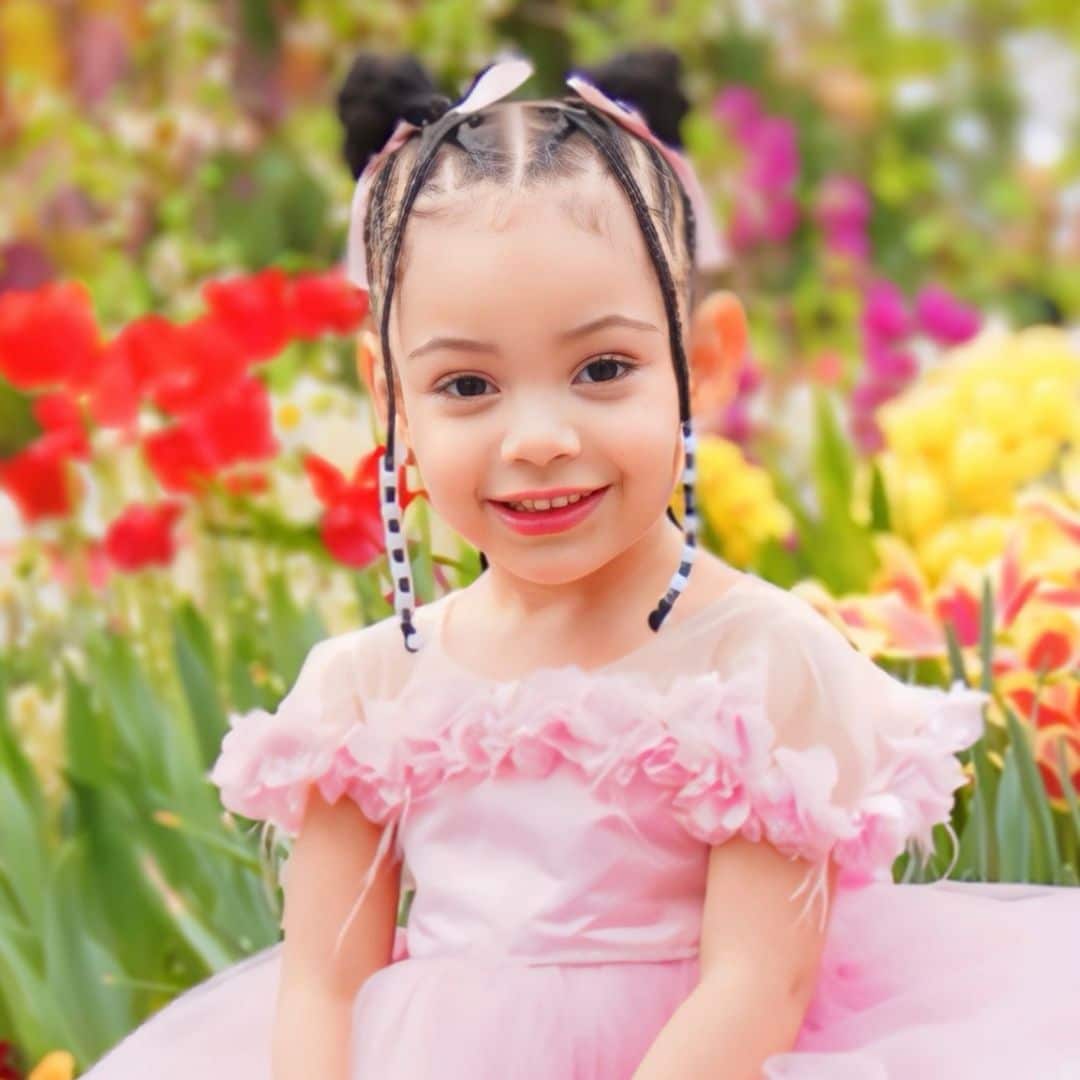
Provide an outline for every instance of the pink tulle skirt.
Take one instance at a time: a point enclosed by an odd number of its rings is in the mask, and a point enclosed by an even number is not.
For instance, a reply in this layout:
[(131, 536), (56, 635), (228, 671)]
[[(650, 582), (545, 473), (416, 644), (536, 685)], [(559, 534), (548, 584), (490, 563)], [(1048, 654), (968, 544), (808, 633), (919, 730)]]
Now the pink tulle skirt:
[[(764, 1067), (764, 1080), (995, 1080), (1080, 1078), (1080, 890), (1061, 887), (940, 883), (926, 886), (879, 884), (837, 893), (815, 993), (793, 1051), (769, 1058)], [(658, 1033), (698, 980), (698, 960), (533, 966), (511, 958), (447, 954), (399, 959), (369, 978), (357, 997), (353, 1014), (353, 1076), (360, 1080), (466, 1080), (628, 1080)], [(97, 1080), (269, 1080), (271, 1036), (280, 959), (280, 944), (229, 968), (184, 994), (129, 1035), (87, 1074)]]

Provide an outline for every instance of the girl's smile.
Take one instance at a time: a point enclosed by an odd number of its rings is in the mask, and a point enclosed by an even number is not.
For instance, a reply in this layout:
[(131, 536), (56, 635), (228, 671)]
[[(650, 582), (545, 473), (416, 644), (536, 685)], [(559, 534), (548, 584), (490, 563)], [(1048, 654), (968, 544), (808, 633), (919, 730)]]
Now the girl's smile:
[(555, 501), (561, 506), (541, 499), (530, 505), (519, 502), (513, 503), (489, 499), (496, 512), (512, 529), (523, 535), (539, 535), (571, 529), (587, 518), (602, 500), (609, 489), (609, 485), (583, 495), (579, 494), (571, 502), (565, 495)]

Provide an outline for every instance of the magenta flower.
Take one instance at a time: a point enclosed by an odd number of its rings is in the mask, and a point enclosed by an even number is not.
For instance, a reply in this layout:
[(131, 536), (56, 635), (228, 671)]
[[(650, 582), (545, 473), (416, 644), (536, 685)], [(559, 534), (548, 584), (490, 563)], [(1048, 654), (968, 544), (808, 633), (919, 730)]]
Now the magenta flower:
[(825, 233), (825, 245), (828, 250), (835, 255), (844, 256), (856, 262), (866, 262), (870, 256), (870, 246), (869, 239), (864, 229), (860, 226), (844, 226)]
[(729, 215), (728, 226), (728, 238), (736, 251), (745, 251), (760, 243), (764, 236), (762, 208), (757, 200), (747, 193), (739, 193), (735, 195)]
[(840, 174), (833, 174), (823, 181), (817, 195), (815, 207), (815, 216), (821, 226), (829, 233), (854, 229), (863, 230), (870, 218), (872, 207), (871, 197), (865, 185), (858, 179)]
[(891, 341), (906, 336), (910, 330), (905, 301), (902, 291), (895, 285), (885, 280), (879, 280), (872, 283), (866, 290), (862, 318), (863, 327), (869, 337)]
[(725, 88), (716, 95), (713, 104), (713, 115), (716, 120), (727, 125), (739, 142), (743, 143), (749, 141), (755, 128), (763, 118), (759, 99), (755, 91), (748, 87), (736, 84)]
[(871, 413), (882, 404), (894, 396), (893, 388), (880, 381), (873, 380), (861, 383), (854, 388), (851, 397), (852, 409), (858, 413)]
[(764, 379), (764, 374), (761, 368), (751, 357), (747, 356), (738, 372), (737, 383), (737, 396), (745, 396), (755, 391), (761, 386)]
[(956, 345), (967, 341), (977, 333), (980, 327), (979, 313), (973, 308), (963, 304), (942, 287), (933, 284), (923, 288), (918, 295), (915, 304), (915, 314), (921, 328), (939, 343), (947, 345)]
[(916, 376), (920, 367), (916, 358), (911, 352), (897, 350), (885, 342), (871, 337), (866, 343), (867, 369), (875, 379), (898, 388)]
[(787, 193), (776, 195), (767, 207), (764, 225), (764, 236), (770, 241), (779, 243), (787, 240), (797, 230), (801, 215), (798, 200), (793, 196)]
[(742, 400), (735, 400), (726, 409), (721, 426), (720, 434), (730, 441), (740, 445), (748, 444), (754, 432), (753, 424), (747, 403)]
[(765, 117), (753, 129), (749, 148), (752, 158), (749, 171), (749, 178), (754, 187), (772, 193), (781, 192), (789, 188), (797, 181), (800, 165), (796, 127), (790, 120), (780, 117)]

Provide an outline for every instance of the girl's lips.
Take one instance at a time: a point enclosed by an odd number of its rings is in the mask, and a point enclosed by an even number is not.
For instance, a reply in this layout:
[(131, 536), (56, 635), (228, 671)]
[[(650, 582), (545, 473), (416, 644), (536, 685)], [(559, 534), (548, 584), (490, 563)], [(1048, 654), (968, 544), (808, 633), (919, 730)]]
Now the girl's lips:
[(525, 535), (538, 535), (563, 531), (574, 526), (590, 514), (599, 503), (610, 486), (609, 485), (595, 491), (576, 502), (562, 507), (539, 511), (521, 511), (515, 510), (505, 503), (489, 500), (490, 504), (505, 523), (519, 533)]

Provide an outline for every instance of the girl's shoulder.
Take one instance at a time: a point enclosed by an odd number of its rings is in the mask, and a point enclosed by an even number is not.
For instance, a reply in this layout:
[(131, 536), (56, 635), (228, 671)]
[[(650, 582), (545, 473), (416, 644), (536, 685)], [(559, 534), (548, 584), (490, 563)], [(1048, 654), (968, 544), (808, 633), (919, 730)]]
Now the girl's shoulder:
[[(394, 612), (371, 623), (330, 635), (318, 641), (310, 648), (291, 690), (295, 695), (323, 700), (350, 698), (361, 714), (363, 701), (393, 698), (409, 678), (415, 656), (404, 648), (399, 620)], [(420, 608), (436, 607), (440, 600)], [(415, 621), (419, 627), (423, 621), (418, 615)]]

